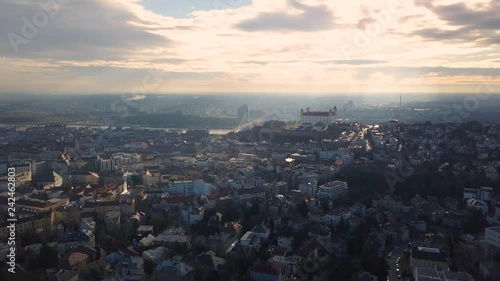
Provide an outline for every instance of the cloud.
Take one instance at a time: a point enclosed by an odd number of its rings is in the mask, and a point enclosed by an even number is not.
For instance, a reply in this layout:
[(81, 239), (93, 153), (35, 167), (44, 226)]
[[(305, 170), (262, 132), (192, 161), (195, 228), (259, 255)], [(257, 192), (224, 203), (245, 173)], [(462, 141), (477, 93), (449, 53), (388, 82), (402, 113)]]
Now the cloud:
[(367, 60), (359, 59), (355, 59), (351, 60), (337, 60), (331, 61), (337, 64), (357, 65), (362, 65), (375, 64), (384, 63), (387, 61), (379, 60), (373, 60), (365, 59)]
[(457, 42), (464, 43), (474, 43), (481, 46), (499, 43), (500, 18), (497, 13), (500, 9), (500, 1), (492, 0), (487, 4), (479, 4), (471, 7), (462, 2), (448, 5), (434, 5), (429, 2), (425, 4), (425, 7), (434, 13), (439, 19), (447, 24), (449, 28), (424, 28), (415, 31), (414, 34), (429, 40)]
[(288, 3), (289, 7), (300, 11), (300, 13), (292, 13), (288, 10), (284, 11), (268, 13), (263, 12), (258, 14), (255, 18), (244, 20), (236, 25), (237, 28), (244, 31), (318, 31), (332, 29), (334, 22), (333, 15), (326, 5), (310, 6), (302, 4), (294, 0), (289, 0)]
[(358, 21), (357, 28), (364, 30), (370, 24), (374, 24), (372, 23), (378, 22), (376, 20), (371, 18), (366, 17)]
[[(422, 85), (427, 82), (444, 85), (459, 92), (465, 89), (463, 81), (499, 80), (500, 37), (496, 35), (497, 19), (492, 14), (496, 6), (486, 0), (472, 0), (462, 4), (457, 0), (442, 0), (418, 2), (400, 0), (397, 12), (390, 8), (392, 1), (382, 0), (365, 1), (361, 0), (339, 1), (313, 0), (254, 0), (248, 5), (227, 5), (219, 9), (211, 3), (195, 5), (193, 1), (181, 5), (194, 5), (198, 9), (180, 17), (173, 0), (42, 0), (44, 1), (69, 1), (28, 43), (19, 45), (20, 53), (14, 53), (6, 36), (11, 32), (22, 35), (23, 17), (32, 20), (33, 15), (41, 10), (37, 0), (3, 0), (0, 5), (0, 58), (4, 67), (0, 70), (0, 88), (4, 91), (38, 90), (126, 92), (138, 85), (152, 68), (166, 75), (163, 83), (154, 91), (163, 92), (300, 92), (359, 92), (408, 90), (397, 87), (408, 82), (410, 91), (429, 91)], [(239, 1), (220, 0), (225, 3)]]
[(399, 23), (408, 23), (406, 22), (410, 21), (417, 19), (420, 19), (425, 17), (425, 15), (421, 14), (415, 14), (417, 15), (412, 15), (404, 16), (399, 18)]
[(387, 61), (379, 60), (375, 60), (365, 59), (367, 60), (359, 59), (353, 59), (351, 60), (297, 60), (275, 61), (271, 62), (267, 61), (260, 61), (256, 60), (242, 61), (237, 63), (246, 64), (264, 65), (275, 64), (300, 64), (304, 63), (309, 64), (313, 64), (326, 65), (330, 64), (345, 65), (365, 65), (385, 63)]
[[(1, 37), (0, 55), (10, 57), (33, 58), (51, 58), (77, 60), (114, 60), (123, 59), (135, 51), (152, 46), (171, 46), (173, 41), (161, 35), (155, 34), (143, 26), (149, 24), (133, 13), (132, 9), (137, 9), (141, 7), (131, 2), (120, 5), (111, 0), (67, 0), (67, 3), (56, 8), (51, 16), (40, 6), (39, 1), (0, 1), (0, 34), (6, 34)], [(18, 54), (12, 47), (7, 34), (15, 34), (28, 40), (28, 42), (18, 44)], [(26, 38), (26, 26), (32, 24), (36, 29), (33, 38)], [(50, 1), (40, 1), (41, 4)]]
[(500, 68), (467, 68), (435, 67), (431, 66), (425, 67), (415, 67), (401, 66), (399, 67), (367, 67), (359, 70), (358, 74), (358, 78), (362, 79), (366, 79), (374, 73), (390, 74), (398, 79), (403, 79), (407, 77), (441, 77), (464, 76), (478, 76), (495, 78), (500, 76)]

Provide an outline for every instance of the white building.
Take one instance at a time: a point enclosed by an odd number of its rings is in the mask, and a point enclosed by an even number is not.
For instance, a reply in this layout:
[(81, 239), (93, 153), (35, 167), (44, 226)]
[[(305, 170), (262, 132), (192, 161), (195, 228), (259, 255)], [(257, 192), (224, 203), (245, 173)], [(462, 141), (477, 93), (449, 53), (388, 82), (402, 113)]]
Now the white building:
[(470, 274), (463, 272), (457, 272), (446, 270), (437, 270), (436, 268), (432, 267), (420, 266), (416, 266), (413, 271), (413, 280), (418, 281), (434, 281), (432, 280), (439, 281), (474, 281), (474, 278)]
[(109, 171), (113, 170), (112, 160), (110, 159), (99, 159), (99, 171)]
[(128, 165), (140, 163), (142, 159), (140, 154), (134, 153), (133, 154), (127, 153), (116, 153), (107, 159), (99, 159), (98, 161), (99, 167), (99, 171), (110, 171), (115, 170), (124, 165)]
[(463, 195), (463, 200), (472, 199), (470, 198), (477, 199), (478, 193), (479, 190), (475, 188), (464, 188)]
[(479, 199), (483, 200), (484, 201), (491, 201), (491, 198), (493, 194), (493, 188), (491, 187), (481, 187), (479, 191)]
[(322, 123), (325, 125), (329, 125), (335, 123), (337, 119), (337, 109), (335, 106), (334, 108), (329, 110), (330, 111), (310, 111), (308, 107), (306, 111), (305, 112), (302, 108), (300, 114), (300, 124), (307, 123), (311, 123), (309, 124), (315, 125), (318, 123)]
[(488, 243), (500, 248), (500, 227), (498, 226), (496, 227), (489, 227), (485, 228), (485, 241), (488, 242)]
[(182, 194), (183, 195), (193, 195), (194, 185), (194, 181), (190, 180), (186, 181), (175, 181), (171, 183), (171, 184), (166, 191), (170, 194), (174, 194), (178, 195)]
[(348, 189), (347, 183), (344, 181), (340, 181), (336, 180), (336, 181), (326, 183), (320, 186), (318, 190), (318, 198), (321, 199), (328, 199), (332, 200), (337, 199), (343, 196), (347, 195)]
[(257, 250), (260, 249), (261, 244), (260, 243), (260, 237), (256, 234), (250, 231), (249, 231), (245, 233), (245, 234), (240, 240), (240, 244), (243, 246), (249, 247)]

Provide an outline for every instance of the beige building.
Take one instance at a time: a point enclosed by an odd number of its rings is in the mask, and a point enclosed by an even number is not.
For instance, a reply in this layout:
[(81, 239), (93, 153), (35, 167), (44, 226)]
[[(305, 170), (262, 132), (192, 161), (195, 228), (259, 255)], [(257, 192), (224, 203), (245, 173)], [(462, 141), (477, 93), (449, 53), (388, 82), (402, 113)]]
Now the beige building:
[(97, 183), (99, 179), (99, 175), (93, 172), (87, 171), (72, 171), (70, 174), (70, 179), (72, 184), (82, 185), (83, 184), (93, 184)]

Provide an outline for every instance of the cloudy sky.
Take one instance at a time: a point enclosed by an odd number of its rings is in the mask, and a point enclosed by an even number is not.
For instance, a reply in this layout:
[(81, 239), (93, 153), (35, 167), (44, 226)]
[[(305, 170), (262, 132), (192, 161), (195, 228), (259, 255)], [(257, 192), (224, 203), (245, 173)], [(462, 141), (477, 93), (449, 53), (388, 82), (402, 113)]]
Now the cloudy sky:
[(0, 5), (0, 92), (34, 91), (43, 92), (78, 92), (219, 93), (359, 93), (363, 94), (405, 92), (431, 93), (442, 92), (472, 92), (485, 83), (500, 93), (500, 0), (370, 0), (118, 0), (1, 0)]

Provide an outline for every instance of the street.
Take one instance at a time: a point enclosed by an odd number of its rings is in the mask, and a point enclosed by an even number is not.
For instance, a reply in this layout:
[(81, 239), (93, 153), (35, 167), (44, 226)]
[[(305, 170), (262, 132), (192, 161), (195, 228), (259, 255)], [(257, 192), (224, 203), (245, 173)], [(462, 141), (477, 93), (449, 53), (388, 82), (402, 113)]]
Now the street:
[[(398, 279), (398, 272), (396, 266), (396, 262), (398, 257), (400, 257), (404, 254), (404, 250), (407, 248), (404, 246), (395, 246), (392, 252), (392, 256), (390, 257), (386, 257), (387, 262), (390, 267), (389, 273), (388, 276), (390, 281), (395, 281), (402, 280), (403, 277), (400, 278), (402, 279)], [(399, 275), (401, 275), (401, 272), (399, 272)]]

